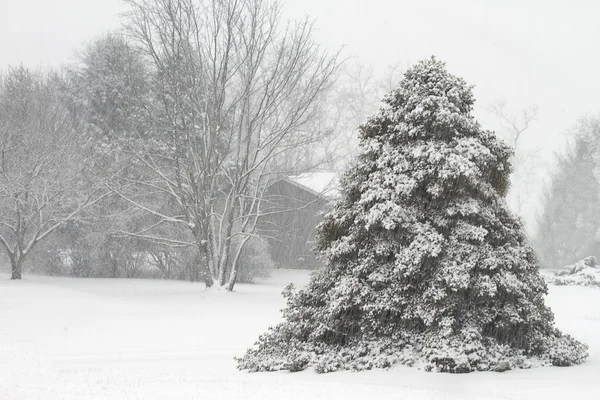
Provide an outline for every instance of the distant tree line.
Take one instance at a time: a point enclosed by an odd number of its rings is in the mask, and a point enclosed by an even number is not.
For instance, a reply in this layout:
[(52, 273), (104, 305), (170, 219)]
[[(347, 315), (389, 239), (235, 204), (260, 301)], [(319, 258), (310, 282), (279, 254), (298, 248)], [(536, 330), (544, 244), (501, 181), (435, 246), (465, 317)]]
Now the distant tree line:
[(559, 268), (591, 255), (598, 256), (600, 248), (600, 158), (598, 154), (600, 147), (600, 115), (583, 117), (574, 128), (567, 149), (564, 153), (557, 155), (557, 166), (544, 193), (543, 207), (539, 217), (535, 245), (543, 265), (549, 268)]

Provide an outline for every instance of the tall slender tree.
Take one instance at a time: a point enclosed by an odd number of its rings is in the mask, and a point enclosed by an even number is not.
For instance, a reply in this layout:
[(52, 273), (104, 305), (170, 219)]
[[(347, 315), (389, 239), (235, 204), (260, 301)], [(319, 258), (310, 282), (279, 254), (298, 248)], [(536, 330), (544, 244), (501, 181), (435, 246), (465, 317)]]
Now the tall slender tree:
[(513, 150), (511, 164), (513, 168), (510, 189), (507, 195), (507, 202), (511, 208), (518, 216), (523, 217), (524, 209), (528, 207), (534, 199), (532, 193), (538, 179), (537, 174), (540, 169), (542, 161), (539, 156), (539, 149), (533, 148), (526, 148), (524, 144), (531, 133), (530, 129), (537, 118), (539, 111), (538, 106), (532, 105), (515, 113), (509, 113), (506, 100), (497, 100), (488, 107), (488, 111), (497, 117), (502, 128), (501, 137), (506, 140)]

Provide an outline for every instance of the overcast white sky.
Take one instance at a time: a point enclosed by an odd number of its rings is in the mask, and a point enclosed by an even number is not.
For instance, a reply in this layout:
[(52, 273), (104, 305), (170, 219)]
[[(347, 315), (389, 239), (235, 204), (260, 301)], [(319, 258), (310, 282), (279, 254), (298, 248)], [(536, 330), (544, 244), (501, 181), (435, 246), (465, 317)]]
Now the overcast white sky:
[[(477, 86), (475, 92), (478, 103), (476, 113), (485, 127), (496, 128), (495, 121), (484, 109), (494, 99), (505, 98), (514, 110), (536, 103), (540, 109), (539, 120), (532, 129), (531, 147), (536, 142), (543, 147), (546, 159), (563, 144), (563, 132), (582, 114), (600, 111), (598, 96), (600, 92), (600, 52), (597, 47), (600, 36), (600, 1), (594, 0), (422, 0), (284, 0), (286, 14), (293, 16), (309, 15), (316, 20), (318, 40), (335, 50), (345, 44), (345, 55), (358, 57), (364, 64), (371, 64), (379, 71), (396, 62), (409, 63), (434, 55), (447, 63), (449, 70)], [(123, 10), (121, 0), (0, 0), (0, 68), (21, 63), (34, 67), (61, 64), (70, 60), (74, 50), (96, 35), (120, 27), (119, 14)]]

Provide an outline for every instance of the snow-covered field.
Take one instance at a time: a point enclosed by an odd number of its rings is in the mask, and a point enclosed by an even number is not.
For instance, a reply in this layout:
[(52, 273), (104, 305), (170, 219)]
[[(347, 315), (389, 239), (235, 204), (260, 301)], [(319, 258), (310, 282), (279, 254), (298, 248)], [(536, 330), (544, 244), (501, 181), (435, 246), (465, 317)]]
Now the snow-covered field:
[(453, 399), (600, 399), (600, 290), (596, 288), (551, 286), (547, 302), (554, 310), (559, 328), (590, 344), (590, 359), (581, 366), (562, 368), (543, 368), (496, 373), (490, 372), (459, 375), (429, 373), (402, 366), (358, 373), (342, 372), (320, 375), (312, 371), (265, 373), (238, 372), (233, 357), (241, 355), (268, 326), (277, 322), (284, 301), (279, 292), (291, 281), (301, 285), (308, 281), (307, 271), (281, 271), (265, 282), (255, 285), (238, 285), (235, 293), (205, 292), (203, 285), (177, 281), (83, 279), (28, 276), (22, 281), (0, 280), (0, 400), (35, 399), (162, 399)]

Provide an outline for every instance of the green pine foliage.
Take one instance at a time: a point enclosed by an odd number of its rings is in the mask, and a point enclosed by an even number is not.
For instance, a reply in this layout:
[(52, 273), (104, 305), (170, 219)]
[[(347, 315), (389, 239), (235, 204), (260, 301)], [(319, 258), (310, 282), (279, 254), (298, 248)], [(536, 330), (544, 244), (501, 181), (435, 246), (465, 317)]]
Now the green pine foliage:
[(320, 372), (350, 369), (386, 368), (398, 363), (418, 366), (428, 370), (457, 373), (478, 370), (504, 370), (535, 365), (569, 365), (581, 363), (587, 355), (587, 346), (553, 328), (553, 313), (543, 303), (547, 288), (539, 273), (538, 263), (519, 220), (510, 214), (504, 199), (509, 183), (511, 150), (491, 132), (483, 130), (471, 114), (474, 101), (471, 86), (446, 71), (445, 64), (433, 58), (421, 62), (407, 71), (399, 87), (384, 99), (385, 107), (360, 128), (361, 153), (356, 164), (342, 179), (343, 197), (318, 228), (318, 248), (325, 263), (324, 269), (316, 273), (304, 290), (286, 289), (287, 306), (283, 311), (283, 321), (260, 337), (255, 347), (238, 360), (238, 368), (252, 371), (301, 370), (311, 367)]

